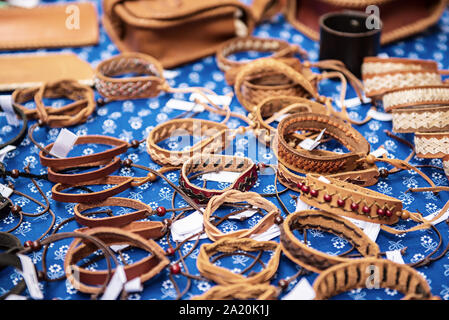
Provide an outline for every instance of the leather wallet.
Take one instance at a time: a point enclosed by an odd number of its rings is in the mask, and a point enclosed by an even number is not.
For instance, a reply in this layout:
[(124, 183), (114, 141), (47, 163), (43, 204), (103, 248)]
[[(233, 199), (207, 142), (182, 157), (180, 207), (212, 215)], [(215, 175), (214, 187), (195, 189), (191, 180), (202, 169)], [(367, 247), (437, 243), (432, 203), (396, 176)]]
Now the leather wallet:
[(94, 72), (90, 64), (78, 58), (75, 54), (46, 54), (42, 55), (34, 54), (17, 54), (11, 55), (0, 55), (0, 91), (8, 91), (26, 88), (37, 87), (46, 82), (51, 82), (63, 79), (73, 79), (84, 85), (93, 86)]
[(62, 47), (73, 47), (91, 45), (97, 44), (99, 39), (99, 31), (98, 18), (95, 6), (91, 3), (87, 2), (73, 2), (65, 4), (42, 5), (34, 8), (7, 7), (0, 9), (0, 50), (17, 50)]

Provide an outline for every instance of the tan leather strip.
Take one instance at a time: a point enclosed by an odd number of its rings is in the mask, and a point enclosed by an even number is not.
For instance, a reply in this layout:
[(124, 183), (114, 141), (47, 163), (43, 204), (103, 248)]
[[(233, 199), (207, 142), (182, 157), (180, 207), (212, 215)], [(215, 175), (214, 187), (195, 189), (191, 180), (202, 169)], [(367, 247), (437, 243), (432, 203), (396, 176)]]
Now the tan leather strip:
[(330, 267), (345, 262), (352, 261), (352, 259), (327, 254), (308, 246), (302, 242), (293, 234), (293, 230), (314, 229), (334, 234), (347, 240), (365, 257), (371, 256), (376, 258), (380, 251), (378, 245), (374, 242), (358, 227), (348, 220), (326, 212), (321, 210), (309, 210), (305, 211), (301, 211), (288, 215), (281, 226), (280, 244), (283, 252), (289, 259), (303, 267), (314, 272), (320, 273)]
[(373, 57), (365, 57), (362, 66), (362, 77), (365, 77), (369, 75), (380, 74), (387, 72), (427, 70), (434, 71), (438, 71), (438, 65), (435, 61), (431, 60), (414, 59), (404, 58), (391, 57), (387, 58)]
[[(278, 268), (281, 250), (278, 243), (271, 241), (257, 241), (249, 238), (239, 239), (229, 239), (225, 238), (209, 244), (204, 244), (200, 247), (200, 251), (197, 260), (197, 267), (201, 275), (221, 285), (239, 284), (248, 284), (252, 285), (266, 283), (274, 276)], [(274, 251), (274, 253), (266, 266), (266, 268), (252, 276), (246, 277), (244, 275), (236, 274), (231, 271), (213, 264), (210, 261), (210, 257), (219, 252), (228, 253), (236, 252), (238, 250), (254, 252), (255, 251), (267, 250)]]
[(392, 110), (392, 117), (393, 131), (401, 133), (426, 132), (428, 133), (432, 132), (449, 131), (449, 100), (448, 104), (443, 106), (433, 105), (429, 106), (400, 108)]
[[(386, 288), (399, 291), (405, 295), (404, 299), (416, 299), (420, 300), (439, 299), (432, 295), (429, 285), (425, 279), (414, 269), (404, 264), (398, 264), (386, 259), (365, 258), (356, 260), (346, 263), (336, 265), (322, 272), (316, 279), (313, 285), (316, 300), (328, 299), (338, 294), (349, 291), (353, 289), (366, 288), (368, 284), (373, 286), (377, 284), (379, 288)], [(377, 275), (376, 279), (368, 278), (374, 274)]]
[(416, 154), (418, 157), (425, 158), (443, 158), (449, 154), (449, 131), (444, 132), (436, 132), (432, 133), (416, 132), (414, 139)]
[(278, 290), (275, 286), (266, 284), (249, 285), (247, 284), (236, 284), (234, 285), (217, 285), (213, 287), (203, 294), (201, 295), (195, 296), (190, 300), (258, 300), (275, 300), (279, 294)]
[(419, 106), (424, 106), (449, 105), (449, 86), (431, 86), (425, 85), (423, 86), (402, 88), (390, 91), (383, 96), (382, 100), (384, 109), (388, 112), (399, 108)]
[[(236, 239), (241, 238), (248, 238), (254, 235), (260, 234), (264, 232), (274, 224), (274, 219), (279, 213), (279, 209), (271, 202), (265, 199), (257, 193), (253, 192), (245, 192), (245, 193), (235, 190), (229, 190), (221, 195), (212, 197), (208, 203), (206, 208), (203, 213), (203, 222), (205, 231), (209, 238), (213, 241), (226, 238), (232, 238)], [(267, 212), (264, 216), (255, 226), (250, 229), (243, 229), (227, 233), (223, 233), (214, 225), (210, 221), (211, 216), (219, 207), (225, 203), (240, 203), (242, 202), (246, 202), (252, 205), (254, 209), (260, 208)]]

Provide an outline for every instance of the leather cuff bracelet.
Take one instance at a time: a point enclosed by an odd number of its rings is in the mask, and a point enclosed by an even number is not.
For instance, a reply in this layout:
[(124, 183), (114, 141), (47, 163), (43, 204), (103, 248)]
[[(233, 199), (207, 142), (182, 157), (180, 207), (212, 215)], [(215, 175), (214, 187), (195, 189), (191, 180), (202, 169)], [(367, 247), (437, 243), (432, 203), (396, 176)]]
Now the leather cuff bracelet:
[(217, 285), (212, 288), (202, 295), (193, 297), (192, 300), (275, 300), (278, 295), (278, 289), (272, 285), (266, 284), (249, 285), (247, 284), (236, 284), (234, 285)]
[[(275, 224), (275, 219), (279, 214), (279, 209), (271, 202), (265, 199), (257, 193), (253, 192), (247, 192), (243, 193), (236, 190), (230, 190), (220, 195), (212, 197), (208, 203), (206, 208), (203, 213), (204, 229), (210, 240), (215, 241), (225, 238), (247, 238), (262, 233)], [(214, 225), (210, 221), (211, 215), (222, 205), (226, 203), (240, 203), (242, 202), (246, 202), (252, 205), (253, 209), (262, 209), (267, 212), (264, 216), (253, 228), (234, 231), (227, 233), (223, 233)]]
[(319, 210), (307, 210), (293, 213), (288, 216), (281, 225), (280, 245), (284, 254), (291, 260), (303, 267), (314, 272), (319, 273), (335, 265), (353, 260), (352, 259), (326, 254), (303, 243), (293, 234), (293, 230), (297, 230), (314, 229), (334, 234), (347, 240), (365, 257), (377, 257), (380, 251), (378, 245), (374, 242), (359, 228), (347, 219)]
[[(166, 81), (163, 77), (163, 68), (159, 61), (149, 55), (138, 53), (124, 53), (98, 63), (95, 73), (95, 86), (100, 95), (110, 100), (120, 100), (146, 98), (157, 96), (161, 91), (160, 85)], [(143, 74), (146, 76), (140, 76), (120, 78), (112, 78), (115, 76), (125, 75), (130, 73)]]
[[(136, 262), (124, 266), (124, 270), (128, 281), (133, 279), (139, 276), (142, 283), (150, 279), (159, 273), (169, 264), (169, 260), (165, 257), (165, 253), (159, 245), (151, 239), (147, 240), (140, 236), (134, 233), (116, 228), (103, 227), (84, 229), (82, 232), (88, 235), (96, 237), (102, 241), (107, 245), (121, 245), (125, 244), (137, 247), (152, 254)], [(105, 282), (108, 272), (106, 271), (93, 271), (77, 266), (76, 263), (97, 250), (96, 246), (89, 242), (83, 242), (79, 239), (75, 239), (70, 245), (65, 256), (64, 267), (67, 278), (73, 286), (83, 293), (99, 293), (99, 286)], [(76, 278), (75, 274), (79, 275)]]
[(238, 100), (245, 109), (252, 112), (259, 103), (268, 97), (277, 96), (291, 96), (312, 97), (316, 99), (319, 97), (318, 93), (315, 87), (304, 75), (288, 65), (272, 58), (262, 58), (251, 62), (241, 68), (236, 78), (234, 88), (235, 93)]
[[(330, 174), (355, 170), (361, 165), (360, 160), (367, 156), (370, 151), (370, 146), (366, 139), (356, 130), (342, 120), (338, 118), (321, 114), (293, 114), (288, 116), (280, 121), (277, 131), (278, 145), (274, 150), (278, 159), (283, 165), (292, 170), (304, 173), (313, 172), (325, 174)], [(336, 153), (322, 150), (316, 150), (308, 151), (296, 145), (294, 140), (287, 140), (289, 135), (299, 130), (318, 132), (323, 131), (321, 130), (326, 129), (325, 133), (338, 141), (351, 151), (345, 154)]]
[[(4, 143), (0, 144), (0, 150), (9, 145), (18, 146), (19, 146), (24, 139), (27, 133), (28, 121), (27, 117), (23, 111), (23, 110), (13, 105), (14, 112), (16, 113), (20, 120), (22, 120), (21, 128), (19, 132), (15, 137), (8, 141)], [(0, 111), (4, 111), (1, 106), (0, 107)]]
[[(242, 284), (250, 284), (252, 285), (266, 283), (274, 276), (278, 268), (281, 250), (279, 244), (272, 241), (258, 241), (248, 238), (243, 239), (222, 239), (210, 244), (204, 244), (200, 247), (200, 251), (197, 260), (197, 267), (201, 275), (221, 285)], [(266, 268), (252, 276), (245, 277), (244, 275), (236, 274), (231, 271), (213, 264), (210, 261), (210, 257), (219, 252), (230, 253), (238, 251), (268, 251), (266, 250), (274, 251), (274, 253), (266, 266)]]
[(449, 131), (444, 132), (436, 132), (432, 133), (416, 132), (414, 139), (415, 146), (416, 156), (422, 158), (443, 158), (449, 154)]
[(406, 58), (399, 58), (393, 57), (389, 58), (369, 57), (365, 57), (362, 67), (362, 73), (364, 77), (376, 74), (381, 74), (400, 71), (438, 71), (438, 65), (435, 61), (431, 60), (412, 59)]
[[(140, 201), (127, 198), (111, 197), (103, 201), (92, 204), (77, 204), (74, 208), (75, 219), (79, 223), (90, 228), (101, 227), (113, 227), (122, 228), (140, 235), (146, 239), (150, 238), (155, 239), (159, 238), (164, 234), (163, 230), (165, 225), (161, 222), (157, 221), (136, 221), (138, 220), (145, 219), (158, 213), (147, 205)], [(103, 218), (94, 218), (83, 215), (83, 212), (94, 208), (113, 206), (131, 208), (137, 210), (116, 216), (112, 216)]]
[[(31, 119), (38, 119), (44, 124), (54, 128), (59, 128), (66, 127), (86, 122), (89, 116), (94, 112), (96, 105), (94, 98), (94, 91), (88, 86), (80, 84), (76, 81), (72, 80), (61, 80), (50, 83), (46, 83), (38, 88), (24, 89), (14, 90), (13, 95), (14, 105), (20, 109)], [(54, 107), (44, 106), (43, 98), (63, 98), (75, 100), (74, 102), (59, 108)], [(27, 108), (21, 104), (34, 97), (35, 109)]]
[[(368, 283), (379, 288), (386, 288), (399, 291), (405, 295), (403, 299), (434, 300), (439, 298), (432, 295), (431, 290), (426, 280), (415, 270), (407, 265), (395, 263), (386, 259), (364, 258), (334, 266), (322, 272), (316, 279), (313, 285), (316, 300), (328, 299), (338, 294), (349, 291), (353, 289), (366, 288)], [(370, 278), (373, 274), (378, 275), (370, 281)]]
[[(176, 119), (165, 122), (155, 127), (150, 133), (147, 138), (147, 151), (154, 162), (161, 165), (180, 166), (196, 153), (200, 153), (211, 154), (222, 150), (226, 144), (227, 140), (226, 132), (228, 128), (226, 125), (206, 120), (194, 119), (190, 118), (188, 119)], [(159, 147), (158, 144), (164, 140), (174, 136), (183, 136), (181, 135), (206, 137), (186, 151), (172, 151)]]
[[(258, 174), (257, 175), (258, 167), (250, 158), (232, 156), (205, 154), (199, 154), (191, 158), (183, 164), (179, 180), (179, 184), (182, 190), (197, 203), (207, 203), (213, 196), (222, 194), (228, 190), (234, 189), (241, 191), (247, 191), (254, 185), (257, 180)], [(201, 172), (205, 173), (210, 172), (219, 172), (217, 171), (240, 172), (239, 177), (228, 187), (222, 190), (214, 190), (203, 188), (196, 186), (189, 181), (189, 175), (193, 173), (197, 173)]]
[(249, 36), (250, 37), (239, 37), (226, 41), (219, 46), (216, 53), (216, 60), (218, 68), (222, 71), (225, 72), (226, 80), (229, 85), (233, 85), (235, 81), (235, 78), (241, 67), (248, 62), (234, 61), (227, 58), (229, 56), (238, 52), (252, 51), (263, 52), (272, 52), (269, 58), (293, 58), (295, 53), (301, 51), (299, 47), (292, 45), (285, 41), (272, 38), (261, 38)]

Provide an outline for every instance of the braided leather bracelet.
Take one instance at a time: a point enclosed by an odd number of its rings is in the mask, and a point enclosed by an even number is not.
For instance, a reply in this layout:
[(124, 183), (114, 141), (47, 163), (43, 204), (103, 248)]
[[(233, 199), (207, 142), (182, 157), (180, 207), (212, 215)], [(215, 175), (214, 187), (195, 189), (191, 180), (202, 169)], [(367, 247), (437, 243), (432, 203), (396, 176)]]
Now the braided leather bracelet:
[(348, 220), (320, 210), (307, 210), (293, 213), (289, 215), (280, 226), (281, 227), (280, 244), (283, 252), (288, 258), (306, 269), (319, 273), (334, 265), (346, 262), (352, 259), (329, 255), (308, 246), (302, 242), (293, 234), (293, 230), (316, 229), (322, 231), (328, 232), (348, 240), (364, 257), (377, 257), (380, 251), (376, 243), (371, 240), (361, 229)]
[(350, 262), (336, 265), (322, 272), (315, 280), (313, 286), (316, 295), (315, 300), (328, 299), (336, 295), (354, 289), (367, 288), (369, 284), (373, 288), (387, 288), (398, 291), (405, 294), (403, 299), (434, 300), (439, 300), (440, 298), (432, 295), (431, 290), (426, 280), (414, 269), (406, 265), (396, 263), (386, 259), (365, 258), (363, 259), (357, 259)]
[[(227, 239), (225, 238), (210, 244), (204, 244), (200, 247), (200, 251), (197, 260), (197, 267), (201, 275), (222, 285), (239, 284), (250, 284), (252, 285), (265, 283), (271, 279), (275, 274), (277, 270), (279, 262), (281, 250), (278, 243), (271, 241), (257, 241), (249, 238), (239, 239)], [(210, 262), (210, 257), (219, 252), (229, 253), (239, 251), (254, 251), (269, 250), (274, 252), (265, 269), (252, 276), (246, 277), (244, 275), (236, 274), (222, 267), (214, 265)]]
[[(150, 279), (158, 274), (169, 264), (169, 260), (165, 256), (164, 252), (157, 243), (150, 239), (148, 240), (132, 232), (123, 230), (118, 228), (102, 227), (83, 229), (82, 233), (95, 237), (101, 240), (108, 246), (116, 244), (126, 244), (138, 247), (152, 254), (137, 262), (125, 266), (124, 270), (128, 281), (133, 279), (139, 276), (142, 283)], [(99, 294), (100, 288), (96, 286), (104, 283), (107, 275), (107, 271), (93, 271), (77, 266), (76, 263), (98, 249), (89, 242), (83, 242), (82, 244), (80, 239), (75, 239), (70, 245), (65, 256), (64, 267), (67, 278), (73, 286), (82, 292), (86, 293)]]
[(227, 58), (230, 55), (239, 52), (251, 51), (264, 52), (273, 52), (269, 57), (278, 59), (285, 58), (293, 58), (295, 53), (301, 53), (303, 56), (307, 54), (299, 46), (291, 45), (287, 42), (279, 39), (269, 38), (261, 38), (250, 36), (246, 37), (239, 37), (226, 41), (219, 46), (216, 53), (216, 60), (218, 68), (225, 73), (226, 80), (229, 85), (233, 85), (235, 81), (235, 78), (242, 66), (248, 62), (233, 61)]
[[(212, 197), (208, 203), (203, 215), (203, 220), (205, 232), (212, 241), (216, 241), (225, 238), (247, 238), (264, 232), (269, 228), (274, 225), (276, 217), (280, 214), (278, 208), (271, 202), (265, 199), (257, 193), (253, 192), (245, 192), (245, 193), (235, 190), (230, 190), (220, 195)], [(245, 229), (227, 233), (223, 233), (214, 225), (210, 221), (211, 215), (222, 205), (226, 203), (239, 203), (242, 202), (247, 202), (253, 206), (251, 207), (265, 210), (267, 213), (252, 229)]]
[[(182, 190), (197, 203), (207, 203), (213, 196), (222, 194), (228, 190), (233, 189), (243, 191), (247, 191), (254, 185), (257, 180), (258, 174), (257, 175), (258, 167), (250, 158), (231, 156), (207, 154), (200, 154), (192, 157), (183, 164), (179, 179), (179, 184)], [(193, 185), (189, 180), (189, 175), (195, 172), (200, 172), (204, 173), (211, 172), (219, 172), (217, 171), (240, 172), (239, 177), (228, 187), (222, 190), (211, 190)]]
[(191, 300), (253, 300), (251, 299), (260, 300), (275, 300), (278, 295), (278, 289), (272, 285), (266, 284), (258, 284), (254, 285), (242, 284), (236, 284), (232, 285), (217, 285), (213, 287), (204, 294), (198, 296), (194, 296)]

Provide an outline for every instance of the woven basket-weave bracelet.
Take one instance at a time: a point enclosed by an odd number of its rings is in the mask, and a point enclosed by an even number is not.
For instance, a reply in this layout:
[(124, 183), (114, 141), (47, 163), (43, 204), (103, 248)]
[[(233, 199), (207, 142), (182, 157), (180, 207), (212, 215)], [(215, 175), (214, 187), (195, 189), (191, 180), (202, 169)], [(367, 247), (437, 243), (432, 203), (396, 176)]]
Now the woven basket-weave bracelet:
[(341, 293), (360, 288), (386, 288), (399, 291), (405, 295), (403, 299), (432, 300), (439, 300), (439, 297), (433, 296), (428, 283), (417, 271), (409, 266), (403, 264), (399, 264), (386, 259), (365, 258), (354, 260), (350, 262), (336, 265), (322, 272), (316, 279), (313, 284), (316, 300), (328, 299)]
[(328, 268), (338, 264), (350, 261), (351, 259), (327, 254), (308, 246), (302, 242), (294, 235), (293, 230), (297, 230), (314, 229), (334, 234), (347, 240), (365, 257), (377, 257), (380, 251), (376, 243), (371, 240), (363, 231), (347, 219), (319, 210), (307, 210), (293, 213), (289, 215), (280, 226), (281, 228), (280, 243), (283, 253), (291, 260), (303, 267), (314, 272), (320, 273)]
[[(247, 191), (254, 185), (257, 180), (258, 174), (258, 167), (250, 158), (243, 157), (208, 154), (197, 154), (185, 162), (182, 167), (179, 179), (179, 185), (184, 192), (197, 203), (207, 203), (214, 195), (220, 195), (229, 190), (235, 189), (241, 191)], [(190, 182), (189, 177), (192, 173), (197, 173), (201, 172), (205, 173), (218, 171), (233, 172), (239, 172), (240, 174), (238, 178), (229, 186), (222, 190), (215, 190), (203, 188), (195, 185)]]

